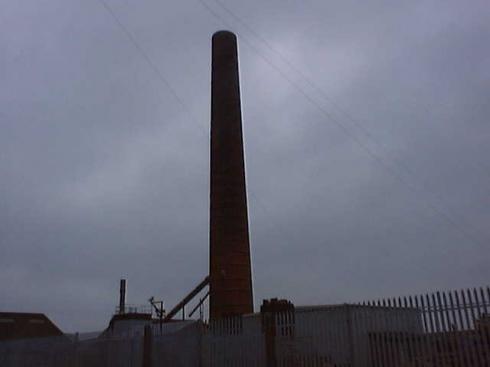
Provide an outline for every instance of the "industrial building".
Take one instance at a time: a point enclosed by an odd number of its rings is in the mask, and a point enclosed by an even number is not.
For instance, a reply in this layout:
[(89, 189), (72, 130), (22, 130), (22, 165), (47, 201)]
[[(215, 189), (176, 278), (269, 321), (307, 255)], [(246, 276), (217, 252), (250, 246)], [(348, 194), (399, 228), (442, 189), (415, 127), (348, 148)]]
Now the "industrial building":
[(0, 312), (0, 341), (37, 338), (63, 336), (62, 332), (46, 315), (38, 313), (3, 312)]

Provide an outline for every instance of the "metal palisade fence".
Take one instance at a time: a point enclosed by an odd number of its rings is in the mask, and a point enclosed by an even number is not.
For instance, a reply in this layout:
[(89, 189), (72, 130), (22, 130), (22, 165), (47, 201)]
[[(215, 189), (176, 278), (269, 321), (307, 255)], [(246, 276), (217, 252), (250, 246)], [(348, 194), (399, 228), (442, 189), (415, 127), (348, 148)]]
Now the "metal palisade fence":
[(205, 322), (194, 320), (169, 322), (161, 324), (156, 320), (149, 320), (144, 329), (102, 333), (99, 337), (88, 340), (81, 340), (62, 337), (0, 342), (0, 367), (69, 367), (117, 367), (197, 366), (204, 367), (286, 367), (299, 366), (358, 367), (490, 367), (490, 289), (486, 287), (369, 301), (360, 303), (319, 306), (294, 306), (291, 302), (275, 299), (264, 302), (259, 313)]
[(490, 366), (490, 291), (489, 287), (446, 292), (437, 292), (420, 296), (399, 298), (363, 303), (369, 307), (386, 307), (401, 315), (398, 311), (414, 309), (419, 315), (418, 326), (418, 331), (412, 332), (406, 323), (402, 329), (394, 329), (387, 332), (370, 331), (368, 335), (371, 366)]
[(263, 307), (260, 314), (211, 322), (204, 332), (202, 361), (204, 366), (325, 366), (348, 367), (457, 367), (490, 366), (490, 291), (488, 287), (445, 292), (438, 292), (415, 296), (393, 298), (359, 303), (324, 306), (285, 307), (284, 301), (271, 302), (268, 307)]

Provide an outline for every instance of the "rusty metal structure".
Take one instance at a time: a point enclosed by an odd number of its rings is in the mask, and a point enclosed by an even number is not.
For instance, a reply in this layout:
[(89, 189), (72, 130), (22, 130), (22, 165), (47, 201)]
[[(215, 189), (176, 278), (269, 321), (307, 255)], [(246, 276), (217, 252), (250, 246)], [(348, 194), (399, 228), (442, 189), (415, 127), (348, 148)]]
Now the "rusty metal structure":
[(211, 112), (211, 141), (210, 164), (211, 168), (210, 189), (210, 319), (216, 319), (253, 312), (253, 300), (248, 221), (244, 160), (237, 43), (236, 35), (227, 31), (219, 31), (212, 36), (212, 75)]
[(195, 287), (190, 293), (186, 295), (182, 301), (181, 301), (172, 309), (169, 312), (165, 317), (163, 321), (166, 322), (170, 321), (180, 310), (182, 310), (183, 320), (185, 317), (185, 306), (203, 289), (209, 284), (209, 276), (208, 276)]

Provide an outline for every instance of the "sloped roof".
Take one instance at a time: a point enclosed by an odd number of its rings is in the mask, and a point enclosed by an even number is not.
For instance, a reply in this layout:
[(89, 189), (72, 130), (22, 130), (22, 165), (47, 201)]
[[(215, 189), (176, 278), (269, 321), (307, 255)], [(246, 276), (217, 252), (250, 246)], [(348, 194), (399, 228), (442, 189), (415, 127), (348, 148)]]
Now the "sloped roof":
[(63, 332), (45, 315), (40, 313), (30, 313), (8, 312), (0, 312), (0, 341), (19, 339), (58, 336), (62, 336)]

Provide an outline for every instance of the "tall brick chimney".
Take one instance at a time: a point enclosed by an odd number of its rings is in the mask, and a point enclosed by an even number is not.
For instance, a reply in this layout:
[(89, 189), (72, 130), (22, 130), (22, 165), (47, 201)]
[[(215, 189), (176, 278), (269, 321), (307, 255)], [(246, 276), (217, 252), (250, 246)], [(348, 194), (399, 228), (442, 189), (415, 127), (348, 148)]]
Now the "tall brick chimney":
[(227, 31), (219, 31), (213, 35), (212, 40), (211, 150), (210, 155), (211, 164), (210, 187), (210, 318), (215, 319), (253, 312), (253, 299), (246, 190), (243, 145), (239, 76), (236, 35)]

